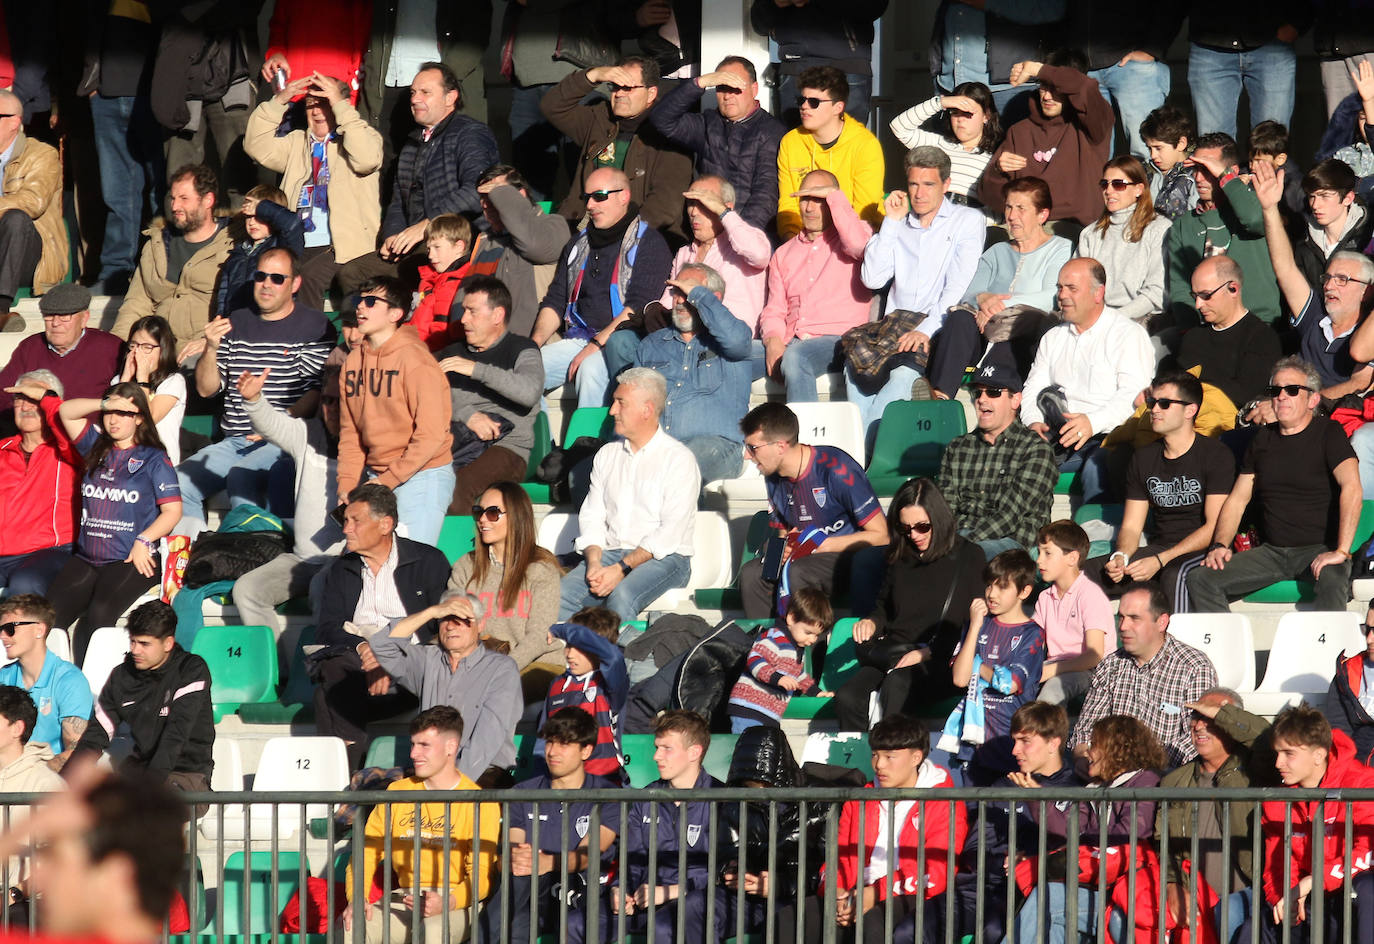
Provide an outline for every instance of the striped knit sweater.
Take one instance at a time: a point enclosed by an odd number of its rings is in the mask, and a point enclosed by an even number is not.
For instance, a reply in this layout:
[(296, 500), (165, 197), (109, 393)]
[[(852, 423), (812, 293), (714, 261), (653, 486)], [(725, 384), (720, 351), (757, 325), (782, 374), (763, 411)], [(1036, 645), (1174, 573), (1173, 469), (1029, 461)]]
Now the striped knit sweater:
[(733, 717), (749, 718), (776, 725), (785, 710), (790, 693), (777, 683), (785, 676), (796, 678), (801, 684), (797, 694), (814, 695), (819, 691), (819, 685), (803, 671), (797, 646), (784, 628), (774, 626), (763, 631), (753, 645), (747, 657), (745, 670), (733, 688), (729, 699), (728, 712)]

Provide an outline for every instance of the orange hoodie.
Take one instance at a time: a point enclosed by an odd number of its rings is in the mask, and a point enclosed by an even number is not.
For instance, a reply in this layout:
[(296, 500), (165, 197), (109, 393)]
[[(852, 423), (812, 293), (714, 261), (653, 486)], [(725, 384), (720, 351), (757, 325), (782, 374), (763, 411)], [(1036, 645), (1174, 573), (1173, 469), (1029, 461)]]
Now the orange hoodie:
[(365, 341), (347, 355), (342, 374), (341, 432), (338, 453), (338, 488), (341, 499), (362, 481), (365, 467), (379, 473), (375, 481), (394, 489), (420, 471), (441, 467), (451, 462), (451, 397), (447, 378), (413, 326), (403, 325), (377, 350)]

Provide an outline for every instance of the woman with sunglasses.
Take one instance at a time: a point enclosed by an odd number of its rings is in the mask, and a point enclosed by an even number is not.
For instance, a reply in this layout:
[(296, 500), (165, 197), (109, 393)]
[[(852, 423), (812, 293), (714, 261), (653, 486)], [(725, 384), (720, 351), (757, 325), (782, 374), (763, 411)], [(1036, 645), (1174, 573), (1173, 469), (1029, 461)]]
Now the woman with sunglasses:
[[(80, 398), (64, 401), (58, 411), (65, 435), (85, 459), (81, 517), (72, 557), (49, 586), (48, 595), (55, 605), (54, 627), (66, 628), (71, 635), (73, 661), (80, 666), (95, 628), (114, 625), (120, 616), (160, 578), (160, 561), (157, 542), (171, 532), (181, 516), (180, 491), (176, 474), (159, 438), (145, 392), (134, 382), (121, 382), (109, 388), (103, 399)], [(99, 413), (99, 423), (87, 423), (88, 415)], [(80, 629), (72, 633), (72, 624), (80, 619)]]
[(939, 713), (925, 709), (957, 696), (950, 665), (972, 600), (983, 595), (985, 557), (980, 547), (958, 535), (955, 517), (937, 486), (927, 477), (904, 482), (892, 499), (887, 516), (890, 535), (886, 560), (886, 569), (874, 612), (853, 627), (860, 667), (834, 698), (841, 730), (868, 730), (870, 695), (879, 691), (881, 715)]
[(152, 315), (141, 318), (130, 327), (121, 373), (112, 379), (111, 383), (131, 382), (138, 385), (149, 399), (150, 412), (170, 461), (175, 467), (180, 461), (180, 431), (187, 404), (187, 387), (185, 377), (179, 372), (176, 356), (176, 339), (168, 322), (160, 316)]
[(543, 701), (552, 680), (563, 672), (560, 643), (550, 641), (547, 628), (555, 622), (559, 605), (561, 572), (552, 553), (537, 545), (533, 508), (525, 491), (515, 482), (502, 482), (485, 489), (472, 509), (478, 535), (475, 549), (455, 563), (447, 588), (451, 590), (462, 590), (480, 597), (487, 614), (482, 637), (503, 645), (520, 670), (526, 703)]
[(1134, 156), (1124, 155), (1106, 163), (1099, 182), (1105, 209), (1096, 223), (1084, 229), (1079, 239), (1078, 252), (1079, 257), (1096, 259), (1105, 269), (1108, 278), (1105, 303), (1125, 316), (1143, 324), (1163, 310), (1165, 295), (1165, 258), (1163, 246), (1171, 225), (1169, 220), (1156, 212), (1144, 165)]
[[(981, 206), (976, 197), (978, 183), (1002, 136), (1001, 124), (991, 91), (983, 83), (967, 82), (957, 86), (952, 95), (937, 95), (902, 112), (890, 122), (890, 128), (896, 138), (908, 149), (924, 145), (935, 146), (946, 152), (952, 161), (949, 196), (966, 205)], [(932, 123), (937, 130), (928, 129)]]

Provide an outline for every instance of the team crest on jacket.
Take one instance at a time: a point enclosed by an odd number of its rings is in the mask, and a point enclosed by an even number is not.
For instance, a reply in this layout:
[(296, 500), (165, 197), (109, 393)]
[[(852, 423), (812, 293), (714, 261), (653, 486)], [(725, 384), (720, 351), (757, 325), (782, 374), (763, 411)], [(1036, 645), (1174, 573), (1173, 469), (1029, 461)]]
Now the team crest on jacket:
[(589, 823), (590, 819), (589, 815), (578, 816), (575, 822), (575, 830), (580, 840), (586, 838), (589, 828)]
[(135, 474), (144, 463), (144, 459), (128, 458), (127, 465), (129, 474)]
[(688, 824), (686, 832), (686, 836), (689, 846), (695, 846), (700, 836), (702, 827), (698, 824)]
[(818, 508), (824, 508), (827, 500), (827, 495), (825, 487), (814, 487), (812, 490), (813, 497)]

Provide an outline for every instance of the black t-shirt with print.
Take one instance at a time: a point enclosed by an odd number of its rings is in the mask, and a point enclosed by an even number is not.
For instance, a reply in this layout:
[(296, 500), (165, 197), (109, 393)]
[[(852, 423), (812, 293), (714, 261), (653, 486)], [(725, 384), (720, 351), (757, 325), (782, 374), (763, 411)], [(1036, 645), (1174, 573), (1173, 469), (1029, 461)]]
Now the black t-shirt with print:
[(1127, 500), (1144, 500), (1150, 504), (1154, 516), (1150, 537), (1151, 543), (1169, 545), (1177, 544), (1204, 523), (1204, 496), (1229, 493), (1235, 478), (1235, 462), (1230, 449), (1213, 439), (1198, 434), (1186, 453), (1174, 459), (1165, 458), (1163, 439), (1137, 449), (1133, 455), (1127, 477), (1126, 494)]

